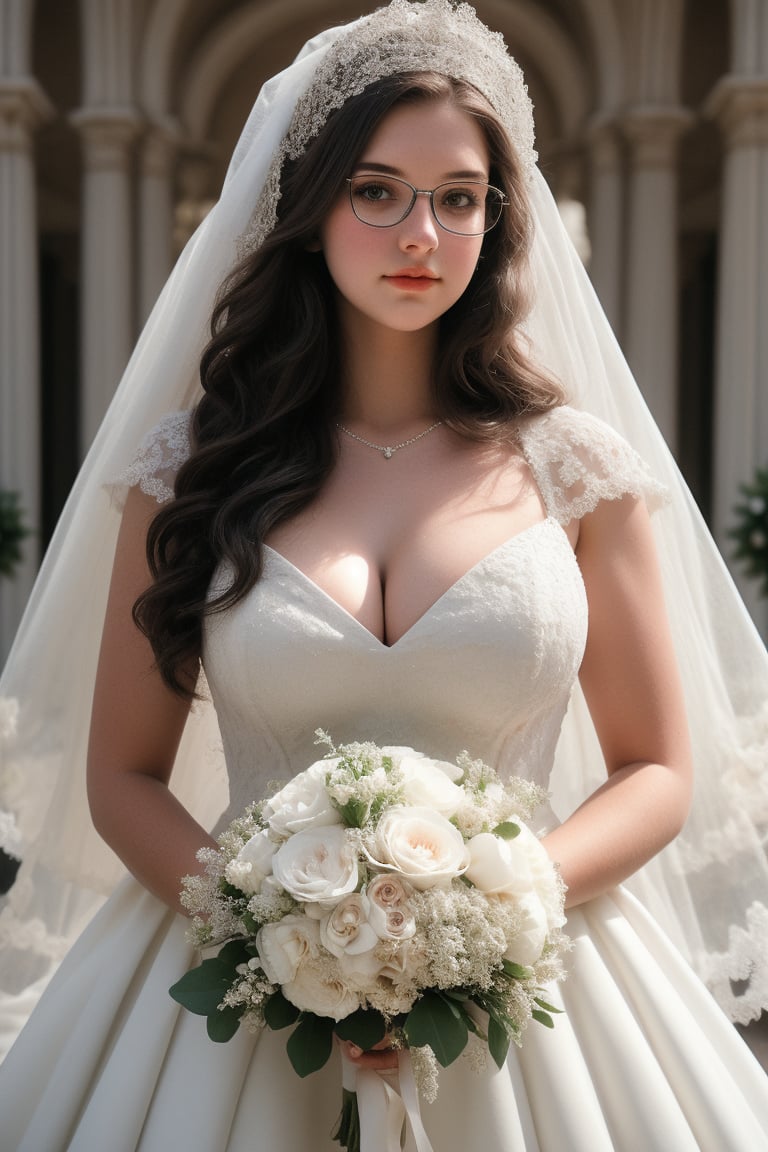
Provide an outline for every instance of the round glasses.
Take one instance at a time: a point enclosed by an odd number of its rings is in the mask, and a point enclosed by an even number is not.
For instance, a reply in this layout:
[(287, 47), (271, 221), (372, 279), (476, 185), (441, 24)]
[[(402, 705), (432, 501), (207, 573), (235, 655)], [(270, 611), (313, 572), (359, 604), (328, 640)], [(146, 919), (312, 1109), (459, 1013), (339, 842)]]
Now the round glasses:
[(403, 179), (387, 176), (362, 174), (347, 178), (351, 205), (356, 217), (362, 222), (373, 227), (391, 227), (403, 221), (411, 211), (418, 196), (428, 196), (434, 217), (440, 227), (451, 233), (467, 236), (481, 235), (492, 229), (499, 221), (503, 208), (508, 201), (501, 190), (486, 183), (471, 180), (446, 182), (431, 190), (418, 189)]

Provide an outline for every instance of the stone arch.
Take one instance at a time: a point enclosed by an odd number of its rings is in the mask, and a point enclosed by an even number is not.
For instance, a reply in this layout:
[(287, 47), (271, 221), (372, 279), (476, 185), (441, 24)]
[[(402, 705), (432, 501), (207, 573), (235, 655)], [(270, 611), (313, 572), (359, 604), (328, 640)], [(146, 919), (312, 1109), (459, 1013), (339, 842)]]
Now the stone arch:
[[(264, 4), (239, 10), (223, 21), (208, 38), (204, 47), (189, 65), (184, 80), (181, 114), (182, 123), (192, 139), (204, 139), (215, 104), (230, 75), (252, 50), (306, 17), (318, 18), (316, 0), (295, 0), (288, 11), (282, 0), (268, 0)], [(576, 49), (554, 19), (529, 0), (486, 0), (479, 10), (523, 50), (543, 77), (550, 91), (562, 135), (571, 136), (578, 132), (589, 109), (589, 85)], [(345, 0), (331, 8), (335, 18), (351, 18), (359, 13), (359, 5), (352, 0)]]

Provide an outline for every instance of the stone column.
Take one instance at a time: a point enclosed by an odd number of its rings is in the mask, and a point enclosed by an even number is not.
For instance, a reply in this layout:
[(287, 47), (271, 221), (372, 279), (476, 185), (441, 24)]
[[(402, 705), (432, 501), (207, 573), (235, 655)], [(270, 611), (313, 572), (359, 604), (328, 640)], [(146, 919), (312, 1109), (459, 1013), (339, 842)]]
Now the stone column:
[(0, 666), (5, 659), (33, 582), (39, 558), (40, 424), (38, 254), (33, 134), (36, 127), (50, 112), (50, 106), (38, 84), (30, 77), (0, 79), (0, 297), (2, 304), (0, 311), (0, 488), (18, 492), (26, 523), (33, 533), (23, 544), (24, 559), (13, 580), (0, 578)]
[(589, 136), (591, 170), (590, 174), (589, 229), (591, 245), (590, 276), (615, 335), (621, 339), (623, 204), (622, 150), (620, 137), (614, 119), (600, 115), (591, 122)]
[(132, 145), (139, 127), (139, 120), (133, 110), (86, 108), (75, 113), (71, 119), (80, 132), (83, 148), (81, 342), (81, 448), (84, 454), (93, 439), (130, 355), (134, 337), (132, 213), (130, 161)]
[[(733, 524), (733, 508), (739, 496), (739, 483), (750, 480), (755, 468), (768, 466), (768, 76), (745, 77), (733, 75), (722, 78), (710, 98), (708, 109), (719, 121), (725, 145), (718, 296), (716, 382), (714, 531), (726, 556), (733, 551), (727, 532)], [(734, 571), (745, 599), (757, 622), (766, 625), (765, 602), (759, 601), (753, 584)]]
[(623, 119), (622, 125), (630, 147), (629, 180), (629, 208), (627, 256), (628, 277), (624, 329), (624, 347), (641, 389), (670, 447), (674, 450), (676, 444), (678, 283), (677, 278), (677, 190), (676, 151), (679, 138), (691, 116), (679, 107), (648, 107), (633, 108)]
[(171, 270), (173, 253), (173, 174), (176, 144), (170, 129), (158, 126), (150, 130), (144, 138), (141, 159), (139, 219), (139, 318), (142, 323), (146, 320)]

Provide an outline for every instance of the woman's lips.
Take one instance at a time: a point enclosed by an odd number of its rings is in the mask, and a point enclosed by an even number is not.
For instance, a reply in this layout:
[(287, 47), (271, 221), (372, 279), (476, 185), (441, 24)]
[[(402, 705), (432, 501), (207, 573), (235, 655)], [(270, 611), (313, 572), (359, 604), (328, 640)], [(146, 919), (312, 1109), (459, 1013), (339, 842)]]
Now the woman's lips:
[(437, 284), (439, 279), (436, 274), (426, 269), (414, 268), (401, 270), (394, 274), (385, 277), (387, 282), (400, 289), (408, 291), (425, 291)]

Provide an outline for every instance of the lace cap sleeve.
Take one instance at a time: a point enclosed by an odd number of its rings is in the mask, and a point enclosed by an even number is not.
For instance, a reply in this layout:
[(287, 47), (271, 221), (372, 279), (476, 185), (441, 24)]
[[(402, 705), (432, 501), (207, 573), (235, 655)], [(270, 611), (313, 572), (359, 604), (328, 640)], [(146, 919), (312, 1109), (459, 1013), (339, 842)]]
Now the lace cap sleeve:
[(654, 478), (644, 461), (625, 439), (606, 423), (591, 414), (563, 406), (531, 420), (521, 431), (520, 438), (523, 452), (537, 483), (548, 514), (564, 525), (593, 511), (600, 501), (619, 499), (627, 494), (644, 499), (651, 512), (668, 502), (667, 489)]
[(162, 504), (172, 499), (174, 495), (174, 482), (176, 474), (191, 453), (191, 414), (188, 410), (167, 414), (146, 434), (130, 464), (108, 486), (119, 496), (132, 487), (136, 487)]

